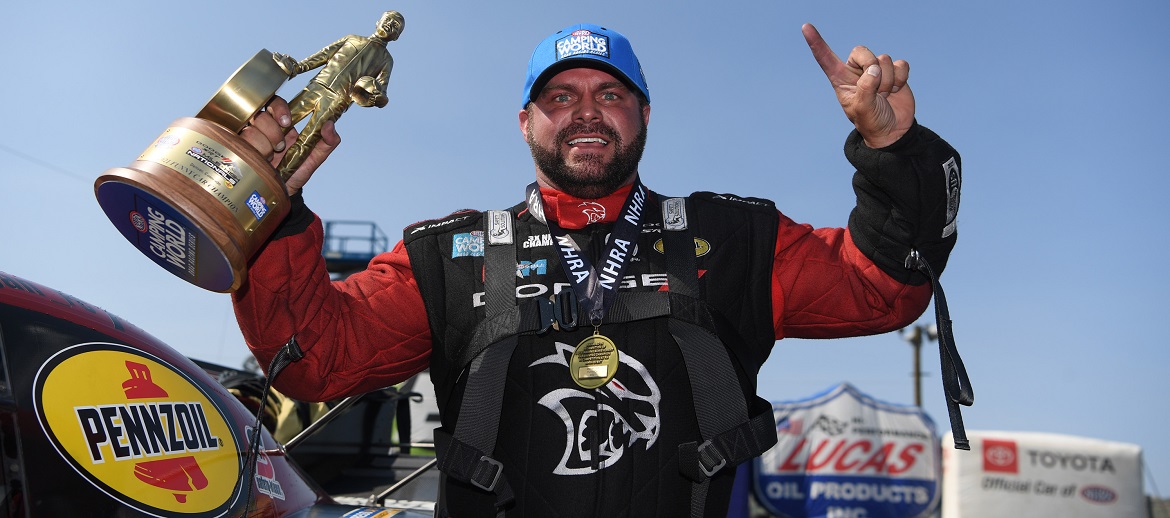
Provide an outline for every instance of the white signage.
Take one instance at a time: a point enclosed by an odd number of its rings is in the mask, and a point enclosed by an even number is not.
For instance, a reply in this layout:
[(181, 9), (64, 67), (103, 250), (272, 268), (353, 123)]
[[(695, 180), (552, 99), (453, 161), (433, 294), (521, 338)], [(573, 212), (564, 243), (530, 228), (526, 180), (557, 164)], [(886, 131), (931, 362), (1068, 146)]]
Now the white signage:
[(1058, 434), (1018, 432), (968, 431), (971, 451), (954, 450), (950, 435), (944, 438), (943, 518), (957, 518), (999, 516), (1058, 516), (1064, 518), (1143, 518), (1147, 516), (1141, 473), (1141, 448), (1136, 445)]

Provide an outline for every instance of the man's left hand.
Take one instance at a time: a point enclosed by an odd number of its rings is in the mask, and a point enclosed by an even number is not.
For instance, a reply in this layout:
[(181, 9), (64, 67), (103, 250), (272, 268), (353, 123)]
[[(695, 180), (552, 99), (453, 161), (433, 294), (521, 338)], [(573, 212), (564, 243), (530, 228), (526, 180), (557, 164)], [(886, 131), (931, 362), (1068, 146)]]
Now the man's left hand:
[(915, 103), (913, 95), (908, 85), (909, 65), (905, 60), (894, 61), (887, 53), (877, 56), (865, 46), (854, 47), (846, 62), (841, 62), (812, 24), (803, 24), (802, 32), (815, 58), (829, 80), (846, 115), (855, 126), (868, 146), (872, 148), (881, 148), (892, 144), (908, 131), (914, 122)]

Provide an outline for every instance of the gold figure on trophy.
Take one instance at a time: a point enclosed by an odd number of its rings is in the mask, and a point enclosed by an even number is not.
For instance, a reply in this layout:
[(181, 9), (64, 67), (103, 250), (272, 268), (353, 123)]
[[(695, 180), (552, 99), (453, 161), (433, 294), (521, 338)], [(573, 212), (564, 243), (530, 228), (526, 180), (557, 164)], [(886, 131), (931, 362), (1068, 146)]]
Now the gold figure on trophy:
[(348, 35), (299, 62), (284, 54), (273, 53), (273, 58), (290, 79), (305, 72), (321, 67), (321, 69), (302, 91), (289, 102), (293, 125), (312, 114), (296, 141), (285, 155), (277, 169), (285, 179), (293, 173), (320, 139), (320, 131), (326, 120), (338, 120), (353, 102), (364, 107), (384, 107), (388, 103), (385, 90), (393, 65), (393, 58), (386, 48), (387, 42), (397, 40), (404, 27), (404, 18), (398, 11), (386, 11), (380, 19), (374, 34), (368, 37)]

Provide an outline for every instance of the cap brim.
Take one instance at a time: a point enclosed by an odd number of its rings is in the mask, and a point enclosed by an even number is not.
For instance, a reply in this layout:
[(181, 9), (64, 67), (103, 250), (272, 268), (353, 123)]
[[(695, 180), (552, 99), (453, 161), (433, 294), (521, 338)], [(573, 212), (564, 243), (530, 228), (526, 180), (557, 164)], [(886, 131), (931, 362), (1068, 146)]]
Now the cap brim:
[(608, 62), (597, 59), (582, 56), (562, 60), (555, 63), (546, 68), (537, 78), (530, 89), (528, 95), (528, 103), (538, 97), (551, 78), (563, 71), (575, 68), (590, 68), (606, 72), (618, 79), (629, 89), (641, 96), (646, 96), (637, 85), (619, 69)]

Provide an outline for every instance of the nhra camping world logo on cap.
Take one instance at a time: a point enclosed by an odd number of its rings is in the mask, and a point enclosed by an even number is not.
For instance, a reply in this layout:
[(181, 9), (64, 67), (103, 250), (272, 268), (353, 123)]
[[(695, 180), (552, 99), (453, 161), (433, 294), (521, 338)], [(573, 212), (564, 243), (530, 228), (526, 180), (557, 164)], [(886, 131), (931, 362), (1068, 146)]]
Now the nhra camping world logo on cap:
[(243, 458), (238, 452), (235, 430), (231, 428), (216, 400), (173, 366), (152, 355), (115, 344), (89, 343), (70, 347), (49, 358), (38, 371), (34, 385), (34, 406), (42, 428), (62, 457), (90, 483), (124, 505), (153, 516), (185, 516), (216, 517), (225, 515), (239, 495), (237, 487)]
[(595, 34), (588, 30), (581, 29), (573, 32), (568, 36), (557, 40), (556, 47), (557, 61), (571, 57), (586, 54), (610, 58), (609, 38), (603, 35)]

